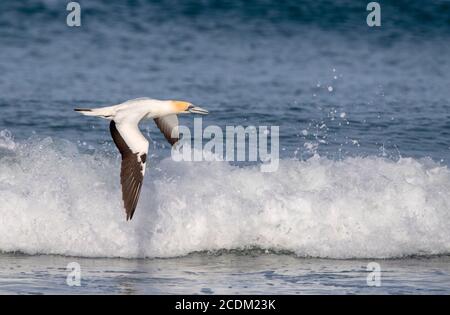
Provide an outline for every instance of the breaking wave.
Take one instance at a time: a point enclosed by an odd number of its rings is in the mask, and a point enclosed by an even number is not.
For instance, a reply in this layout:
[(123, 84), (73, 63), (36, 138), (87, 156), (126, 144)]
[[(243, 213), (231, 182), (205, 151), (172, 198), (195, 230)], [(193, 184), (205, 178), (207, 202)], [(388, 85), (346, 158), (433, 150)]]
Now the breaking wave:
[(278, 172), (262, 174), (257, 166), (237, 167), (224, 162), (174, 162), (169, 157), (158, 162), (151, 161), (135, 217), (131, 222), (126, 222), (121, 203), (119, 180), (119, 161), (115, 154), (95, 153), (82, 153), (75, 143), (48, 138), (18, 143), (3, 137), (0, 147), (0, 251), (33, 254), (54, 254), (89, 257), (174, 257), (197, 251), (258, 248), (279, 251), (288, 251), (302, 257), (351, 258), (383, 258), (450, 253), (450, 169), (429, 160), (405, 158), (395, 161), (377, 157), (353, 157), (338, 161), (316, 156), (306, 161), (281, 160)]

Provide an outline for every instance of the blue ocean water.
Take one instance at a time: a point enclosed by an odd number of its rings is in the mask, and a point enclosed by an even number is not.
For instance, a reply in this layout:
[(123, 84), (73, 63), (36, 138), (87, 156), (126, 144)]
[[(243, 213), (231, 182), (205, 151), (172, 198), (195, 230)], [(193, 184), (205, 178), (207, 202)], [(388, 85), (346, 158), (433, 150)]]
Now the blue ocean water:
[[(381, 1), (382, 27), (367, 27), (367, 1), (180, 1), (79, 1), (82, 9), (82, 26), (70, 28), (66, 24), (66, 0), (1, 1), (0, 12), (0, 251), (90, 257), (118, 257), (133, 258), (177, 257), (199, 252), (221, 251), (222, 259), (240, 259), (250, 266), (246, 273), (251, 280), (251, 264), (245, 254), (236, 257), (221, 250), (270, 249), (268, 260), (275, 271), (287, 258), (290, 263), (287, 281), (295, 279), (295, 261), (302, 266), (309, 257), (324, 258), (328, 269), (341, 265), (332, 259), (380, 259), (419, 256), (448, 255), (450, 251), (450, 172), (448, 168), (450, 161), (450, 3), (446, 1)], [(210, 110), (202, 125), (280, 126), (280, 170), (263, 176), (254, 166), (203, 162), (189, 165), (171, 162), (169, 147), (151, 122), (140, 126), (151, 142), (151, 160), (135, 220), (125, 224), (120, 204), (117, 149), (112, 145), (106, 121), (77, 115), (72, 108), (105, 106), (142, 96), (163, 99), (183, 99)], [(438, 272), (424, 275), (420, 293), (426, 292), (427, 280), (439, 283), (450, 275), (438, 260)], [(402, 270), (403, 281), (422, 266), (434, 266), (435, 260), (410, 261), (416, 267)], [(176, 266), (189, 270), (189, 259), (171, 258)], [(399, 293), (410, 284), (405, 283), (383, 293)], [(270, 292), (270, 285), (241, 292)], [(192, 127), (192, 116), (181, 117), (181, 123)], [(179, 281), (178, 294), (192, 282)], [(438, 292), (449, 292), (449, 285), (439, 287)], [(0, 256), (0, 260), (11, 262), (11, 255)], [(316, 287), (311, 292), (333, 293)], [(297, 293), (290, 288), (273, 292)], [(237, 292), (210, 288), (213, 292)], [(108, 289), (93, 292), (119, 293)], [(178, 198), (171, 198), (173, 190), (178, 191)], [(234, 270), (223, 268), (224, 276)]]
[[(79, 116), (70, 111), (77, 106), (103, 106), (142, 96), (166, 99), (186, 99), (208, 108), (212, 114), (205, 118), (207, 124), (280, 125), (282, 146), (286, 156), (293, 156), (293, 152), (307, 142), (320, 142), (319, 151), (334, 157), (349, 153), (357, 155), (379, 154), (383, 149), (394, 155), (431, 158), (447, 163), (450, 151), (448, 140), (450, 124), (449, 103), (449, 9), (447, 1), (435, 1), (426, 5), (419, 1), (397, 1), (383, 5), (383, 25), (379, 28), (369, 28), (366, 23), (365, 1), (343, 1), (338, 4), (328, 1), (289, 1), (282, 4), (268, 1), (184, 1), (182, 5), (171, 1), (134, 1), (80, 2), (83, 12), (81, 28), (70, 28), (65, 23), (65, 1), (2, 1), (0, 69), (1, 73), (1, 127), (10, 130), (17, 139), (27, 139), (33, 133), (77, 141), (83, 139), (93, 144), (110, 139), (104, 122)], [(93, 126), (101, 130), (89, 133)], [(155, 139), (162, 140), (156, 133)]]

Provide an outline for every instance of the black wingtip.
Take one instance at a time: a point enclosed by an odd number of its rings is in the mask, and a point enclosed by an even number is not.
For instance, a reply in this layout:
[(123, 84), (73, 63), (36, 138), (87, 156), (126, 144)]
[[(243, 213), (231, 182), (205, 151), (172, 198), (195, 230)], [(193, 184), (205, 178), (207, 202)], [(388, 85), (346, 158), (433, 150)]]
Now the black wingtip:
[(74, 111), (80, 112), (83, 111), (90, 112), (93, 110), (89, 109), (79, 108), (75, 108)]

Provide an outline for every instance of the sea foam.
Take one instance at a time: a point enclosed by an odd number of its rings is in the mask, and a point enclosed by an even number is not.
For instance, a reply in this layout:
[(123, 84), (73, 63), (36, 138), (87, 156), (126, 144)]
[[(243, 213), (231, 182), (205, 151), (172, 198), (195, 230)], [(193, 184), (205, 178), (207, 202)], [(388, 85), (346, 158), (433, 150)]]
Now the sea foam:
[(126, 223), (120, 193), (119, 176), (120, 162), (116, 154), (84, 153), (73, 143), (45, 138), (8, 145), (8, 152), (0, 151), (0, 251), (9, 252), (19, 251), (30, 254), (54, 254), (93, 257), (174, 257), (197, 251), (258, 248), (279, 251), (288, 251), (302, 257), (353, 258), (382, 258), (450, 253), (450, 172), (448, 168), (428, 160), (405, 158), (395, 161), (377, 157), (354, 157), (336, 161), (316, 156), (306, 161), (282, 160), (276, 173), (261, 173), (257, 166), (236, 167), (224, 162), (174, 162), (168, 157), (158, 162), (150, 161), (137, 211), (132, 221)]

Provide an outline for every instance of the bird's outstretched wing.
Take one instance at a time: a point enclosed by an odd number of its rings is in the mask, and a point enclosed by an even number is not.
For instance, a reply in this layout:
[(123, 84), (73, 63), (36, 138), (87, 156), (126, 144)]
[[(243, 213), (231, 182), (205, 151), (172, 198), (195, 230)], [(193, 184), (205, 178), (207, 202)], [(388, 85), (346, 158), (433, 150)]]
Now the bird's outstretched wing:
[(178, 123), (178, 119), (176, 114), (170, 114), (172, 115), (167, 115), (162, 117), (156, 118), (154, 120), (157, 126), (171, 145), (174, 145), (179, 139)]
[(135, 211), (138, 201), (144, 177), (148, 150), (148, 142), (140, 131), (137, 124), (123, 122), (115, 124), (117, 123), (115, 121), (111, 121), (110, 126), (111, 135), (122, 156), (121, 169), (121, 175), (122, 197), (127, 216), (127, 220), (131, 220)]

